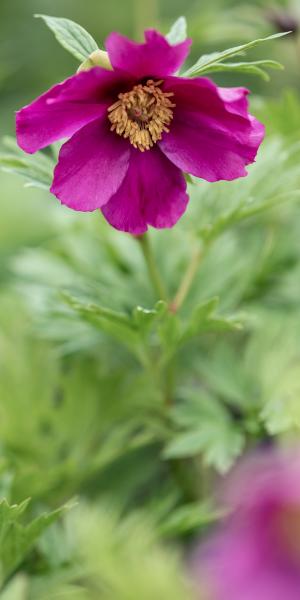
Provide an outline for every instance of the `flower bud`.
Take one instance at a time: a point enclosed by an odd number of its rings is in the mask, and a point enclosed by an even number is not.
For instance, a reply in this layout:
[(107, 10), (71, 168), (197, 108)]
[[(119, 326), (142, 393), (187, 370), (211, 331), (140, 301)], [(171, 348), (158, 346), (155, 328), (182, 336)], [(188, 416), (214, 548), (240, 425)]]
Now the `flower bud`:
[(86, 71), (96, 66), (100, 66), (105, 69), (112, 70), (112, 66), (109, 59), (107, 52), (99, 49), (90, 54), (88, 58), (80, 65), (77, 72)]

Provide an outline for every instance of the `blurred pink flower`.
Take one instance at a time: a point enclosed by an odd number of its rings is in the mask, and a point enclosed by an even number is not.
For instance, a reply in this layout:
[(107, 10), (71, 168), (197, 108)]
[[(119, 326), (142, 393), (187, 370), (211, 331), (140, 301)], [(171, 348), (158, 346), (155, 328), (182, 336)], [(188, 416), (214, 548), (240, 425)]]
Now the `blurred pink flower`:
[(207, 544), (198, 549), (193, 560), (193, 567), (197, 582), (208, 590), (208, 600), (300, 600), (300, 450), (284, 453), (278, 450), (269, 450), (255, 456), (239, 467), (230, 482), (226, 499), (228, 507), (233, 511), (222, 527)]
[(97, 67), (75, 75), (55, 86), (17, 113), (17, 138), (19, 146), (28, 153), (33, 153), (62, 138), (70, 138), (61, 148), (51, 191), (64, 204), (77, 211), (93, 211), (100, 208), (108, 222), (116, 228), (136, 235), (145, 232), (149, 225), (158, 228), (172, 227), (185, 211), (188, 201), (184, 172), (211, 181), (230, 180), (247, 175), (245, 166), (253, 162), (264, 135), (264, 126), (248, 113), (247, 90), (243, 88), (220, 88), (207, 78), (186, 78), (174, 76), (187, 57), (191, 42), (187, 40), (175, 45), (169, 44), (166, 38), (154, 30), (145, 31), (145, 43), (138, 44), (116, 33), (110, 34), (105, 44), (113, 71)]

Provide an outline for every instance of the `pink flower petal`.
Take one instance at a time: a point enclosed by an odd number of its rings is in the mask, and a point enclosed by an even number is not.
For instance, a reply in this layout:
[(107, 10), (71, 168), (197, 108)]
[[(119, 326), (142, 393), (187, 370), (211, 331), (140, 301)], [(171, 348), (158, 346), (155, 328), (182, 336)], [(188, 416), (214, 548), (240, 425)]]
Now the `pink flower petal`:
[(248, 175), (245, 166), (254, 161), (259, 146), (264, 136), (264, 126), (248, 113), (248, 106), (246, 98), (247, 91), (243, 88), (234, 88), (230, 90), (218, 88), (214, 83), (205, 78), (190, 79), (169, 77), (164, 86), (164, 91), (174, 91), (174, 101), (176, 105), (173, 122), (170, 127), (170, 133), (164, 134), (163, 139), (159, 144), (161, 149), (174, 164), (184, 171), (211, 182), (222, 180), (231, 180)]
[(185, 60), (189, 52), (191, 41), (188, 39), (181, 43), (171, 46), (164, 36), (154, 30), (149, 30), (145, 32), (145, 43), (139, 44), (117, 33), (111, 33), (108, 37), (105, 45), (108, 52), (111, 63), (114, 67), (132, 75), (138, 79), (149, 77), (163, 77), (176, 72), (181, 66)]
[(186, 183), (182, 174), (156, 147), (143, 153), (138, 150), (132, 149), (128, 172), (117, 192), (101, 210), (109, 223), (117, 229), (137, 235), (146, 232), (148, 224), (158, 228), (172, 227), (184, 213), (188, 202), (188, 197), (186, 193)]
[(118, 136), (110, 131), (108, 121), (106, 117), (87, 125), (79, 131), (66, 143), (62, 146), (59, 156), (59, 160), (55, 169), (53, 183), (50, 191), (64, 204), (77, 211), (92, 211), (104, 205), (118, 190), (125, 176), (128, 169), (130, 154), (130, 146), (127, 140)]
[(17, 112), (16, 122), (17, 140), (20, 147), (28, 153), (33, 153), (60, 139), (71, 136), (82, 127), (104, 114), (109, 103), (113, 101), (119, 90), (115, 91), (120, 83), (124, 83), (124, 77), (117, 73), (96, 67), (91, 70), (74, 75), (63, 82), (53, 87), (30, 104)]
[(200, 545), (194, 555), (191, 567), (200, 589), (204, 581), (209, 591), (211, 600), (298, 600), (300, 592), (299, 521), (300, 507), (300, 459), (299, 448), (295, 447), (281, 449), (273, 447), (256, 452), (237, 467), (227, 482), (225, 498), (230, 514), (215, 530), (205, 543)]
[(248, 112), (248, 102), (247, 97), (249, 93), (248, 89), (243, 87), (235, 88), (224, 88), (218, 87), (218, 94), (221, 99), (225, 102), (228, 111), (243, 117), (247, 116)]

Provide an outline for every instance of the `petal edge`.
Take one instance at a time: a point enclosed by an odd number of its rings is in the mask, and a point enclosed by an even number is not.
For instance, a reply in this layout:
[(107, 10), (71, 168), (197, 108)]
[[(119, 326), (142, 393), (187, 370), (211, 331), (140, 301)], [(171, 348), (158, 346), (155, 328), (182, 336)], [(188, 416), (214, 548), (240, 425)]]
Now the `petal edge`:
[(138, 150), (132, 149), (128, 172), (117, 192), (101, 210), (109, 223), (115, 228), (135, 235), (139, 235), (145, 232), (149, 225), (159, 229), (173, 227), (186, 210), (188, 199), (186, 191), (186, 182), (182, 173), (156, 147), (143, 153)]
[(164, 77), (176, 72), (181, 66), (188, 55), (191, 43), (190, 39), (175, 45), (171, 45), (164, 36), (154, 30), (147, 30), (145, 33), (145, 43), (138, 43), (116, 32), (111, 33), (106, 40), (105, 45), (108, 52), (111, 63), (114, 68), (130, 74), (138, 79), (149, 77)]

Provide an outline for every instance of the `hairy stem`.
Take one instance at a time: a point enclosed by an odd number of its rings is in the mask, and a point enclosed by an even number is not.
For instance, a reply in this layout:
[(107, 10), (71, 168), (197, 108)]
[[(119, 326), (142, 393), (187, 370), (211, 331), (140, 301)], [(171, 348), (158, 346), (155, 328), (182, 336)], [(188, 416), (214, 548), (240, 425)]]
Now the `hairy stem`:
[(152, 283), (154, 290), (158, 296), (158, 298), (167, 301), (167, 292), (164, 284), (159, 272), (153, 255), (152, 250), (149, 239), (148, 234), (144, 234), (136, 237), (136, 238), (139, 243), (144, 256), (145, 261), (148, 271), (149, 277)]

